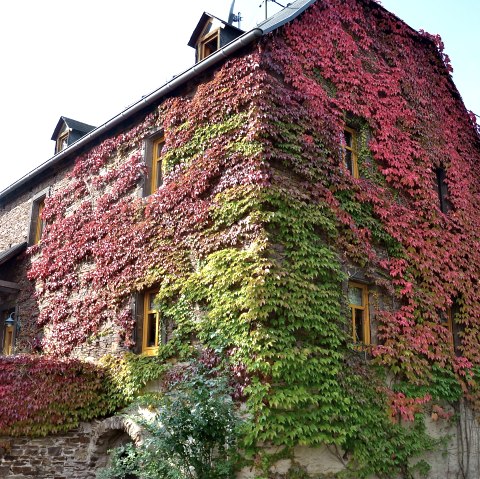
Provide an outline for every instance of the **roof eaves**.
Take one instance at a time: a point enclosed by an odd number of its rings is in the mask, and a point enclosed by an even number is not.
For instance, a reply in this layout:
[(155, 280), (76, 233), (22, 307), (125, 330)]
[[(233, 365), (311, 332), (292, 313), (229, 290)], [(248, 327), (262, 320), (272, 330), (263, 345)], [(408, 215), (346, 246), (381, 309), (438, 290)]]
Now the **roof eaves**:
[[(158, 101), (175, 89), (181, 86), (194, 77), (256, 39), (277, 29), (296, 18), (317, 0), (297, 0), (285, 8), (260, 24), (256, 28), (244, 33), (214, 53), (183, 72), (156, 90), (136, 102), (108, 121), (92, 130), (60, 152), (0, 192), (0, 201), (26, 184), (36, 176), (57, 165), (65, 159), (102, 135), (128, 118)], [(206, 13), (203, 15), (214, 16)]]
[(27, 243), (26, 242), (19, 244), (15, 245), (4, 251), (0, 252), (0, 265), (2, 265), (8, 261), (9, 260), (17, 256), (24, 251), (27, 247)]

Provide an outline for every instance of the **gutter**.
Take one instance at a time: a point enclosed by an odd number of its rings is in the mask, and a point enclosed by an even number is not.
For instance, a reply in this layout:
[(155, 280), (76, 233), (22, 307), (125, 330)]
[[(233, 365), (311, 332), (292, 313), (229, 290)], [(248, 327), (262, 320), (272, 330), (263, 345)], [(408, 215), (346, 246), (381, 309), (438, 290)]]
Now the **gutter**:
[(155, 103), (172, 91), (181, 86), (191, 79), (203, 72), (221, 60), (231, 55), (243, 47), (251, 43), (264, 34), (263, 30), (259, 28), (255, 28), (250, 31), (245, 33), (214, 53), (174, 78), (156, 90), (135, 103), (102, 125), (96, 128), (51, 158), (34, 169), (2, 191), (0, 193), (0, 201), (16, 190), (26, 184), (39, 174), (56, 165), (77, 151), (138, 112)]

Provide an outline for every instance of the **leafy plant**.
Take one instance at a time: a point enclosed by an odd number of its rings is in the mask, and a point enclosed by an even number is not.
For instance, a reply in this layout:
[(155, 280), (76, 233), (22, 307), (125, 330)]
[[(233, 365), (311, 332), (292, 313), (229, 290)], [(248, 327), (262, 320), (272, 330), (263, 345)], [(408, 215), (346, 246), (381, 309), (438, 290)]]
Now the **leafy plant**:
[(139, 446), (127, 445), (113, 451), (111, 467), (99, 473), (98, 477), (103, 479), (124, 478), (131, 474), (136, 474), (145, 479), (229, 479), (234, 477), (234, 470), (238, 429), (239, 423), (235, 415), (234, 408), (225, 377), (213, 375), (199, 363), (191, 363), (189, 367), (177, 372), (177, 377), (172, 376), (168, 391), (162, 396), (144, 396), (137, 404), (151, 412), (146, 416), (134, 415), (133, 419), (143, 426), (146, 432), (146, 438)]

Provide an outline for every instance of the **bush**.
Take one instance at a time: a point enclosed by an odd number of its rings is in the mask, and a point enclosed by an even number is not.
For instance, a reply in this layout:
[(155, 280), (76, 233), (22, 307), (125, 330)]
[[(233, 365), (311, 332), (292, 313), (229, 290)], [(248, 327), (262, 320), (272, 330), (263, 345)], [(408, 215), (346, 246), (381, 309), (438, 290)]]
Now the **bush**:
[(162, 396), (146, 396), (140, 399), (138, 404), (151, 410), (151, 416), (148, 420), (136, 414), (133, 419), (143, 426), (148, 436), (138, 448), (130, 444), (114, 450), (112, 454), (112, 467), (100, 472), (98, 477), (102, 479), (126, 479), (137, 476), (147, 479), (228, 479), (234, 477), (238, 423), (225, 378), (209, 371), (198, 362), (186, 368), (170, 382), (167, 392)]

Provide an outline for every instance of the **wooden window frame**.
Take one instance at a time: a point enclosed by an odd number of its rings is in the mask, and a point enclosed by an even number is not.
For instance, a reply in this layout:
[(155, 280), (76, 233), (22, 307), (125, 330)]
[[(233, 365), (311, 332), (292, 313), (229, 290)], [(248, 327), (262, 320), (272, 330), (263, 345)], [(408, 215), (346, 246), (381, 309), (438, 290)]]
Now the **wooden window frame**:
[[(161, 318), (160, 313), (157, 309), (150, 309), (150, 301), (152, 296), (156, 296), (158, 293), (158, 288), (153, 288), (144, 292), (143, 303), (143, 311), (142, 344), (141, 352), (144, 355), (152, 356), (157, 354), (159, 344), (166, 344), (166, 329), (165, 331), (164, 323)], [(148, 327), (149, 315), (155, 315), (155, 337), (153, 346), (148, 346), (148, 337), (149, 329)]]
[(44, 222), (42, 216), (45, 206), (45, 198), (41, 199), (38, 203), (37, 209), (38, 207), (36, 222), (34, 240), (34, 244), (38, 244), (40, 241), (43, 233), (44, 227)]
[[(63, 133), (57, 138), (56, 145), (56, 152), (54, 153), (58, 153), (62, 151), (68, 147), (68, 139), (70, 131), (67, 130), (67, 131)], [(63, 149), (62, 146), (64, 141), (66, 142), (65, 146)]]
[(3, 355), (12, 355), (13, 353), (14, 341), (14, 326), (5, 326), (4, 333), (3, 351)]
[[(219, 50), (220, 46), (220, 28), (219, 28), (211, 32), (210, 32), (203, 37), (202, 38), (199, 43), (199, 50), (198, 54), (199, 58), (199, 61), (204, 59)], [(206, 50), (207, 44), (209, 44), (215, 38), (217, 44), (216, 49), (207, 54)]]
[(4, 355), (13, 355), (16, 337), (16, 330), (17, 322), (10, 326), (5, 323), (6, 319), (12, 314), (16, 315), (16, 308), (9, 308), (4, 310), (0, 314), (0, 320), (2, 325), (3, 333), (2, 338), (1, 336), (2, 346), (1, 353)]
[[(345, 126), (343, 131), (342, 156), (343, 165), (352, 176), (354, 178), (359, 178), (358, 157), (358, 131), (350, 127)], [(347, 150), (351, 152), (351, 156), (352, 170), (349, 169), (346, 160), (346, 154)], [(347, 145), (345, 132), (351, 134), (352, 142), (351, 146)]]
[(455, 347), (454, 337), (453, 318), (452, 308), (448, 307), (445, 311), (441, 311), (439, 315), (441, 325), (445, 327), (448, 330), (449, 334), (449, 341), (452, 346)]
[[(358, 345), (371, 345), (371, 334), (369, 310), (369, 293), (368, 286), (365, 284), (352, 281), (348, 281), (347, 299), (348, 297), (348, 290), (351, 288), (357, 288), (362, 290), (362, 306), (356, 305), (349, 302), (349, 306), (351, 313), (351, 326), (353, 342)], [(363, 342), (358, 341), (356, 337), (356, 311), (358, 310), (362, 311), (363, 321)]]
[(41, 218), (45, 205), (45, 200), (47, 196), (48, 192), (48, 188), (39, 193), (33, 198), (32, 205), (29, 222), (29, 232), (28, 243), (31, 245), (38, 244), (41, 240), (43, 233), (45, 225), (45, 221)]
[(162, 149), (165, 143), (165, 138), (163, 134), (152, 141), (152, 148), (151, 169), (150, 190), (151, 194), (155, 193), (162, 186), (163, 182), (163, 170)]
[(144, 182), (142, 195), (146, 197), (158, 191), (163, 186), (163, 170), (164, 172), (163, 156), (158, 154), (158, 148), (160, 144), (162, 148), (165, 142), (165, 137), (163, 132), (156, 132), (145, 140), (144, 149), (144, 161), (147, 168), (147, 174)]

